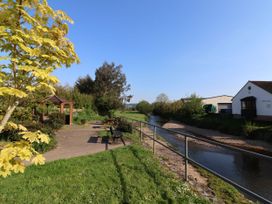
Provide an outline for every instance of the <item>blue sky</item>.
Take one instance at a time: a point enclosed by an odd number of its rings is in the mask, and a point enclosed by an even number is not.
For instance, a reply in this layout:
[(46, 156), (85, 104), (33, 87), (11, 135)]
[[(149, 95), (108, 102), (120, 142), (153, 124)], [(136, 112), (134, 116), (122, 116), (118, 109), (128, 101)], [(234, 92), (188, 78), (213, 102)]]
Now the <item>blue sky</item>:
[(78, 77), (89, 74), (94, 78), (95, 69), (105, 61), (123, 65), (123, 71), (132, 87), (131, 93), (134, 95), (133, 102), (145, 99), (152, 102), (162, 92), (167, 94), (172, 100), (187, 96), (194, 92), (203, 97), (226, 94), (233, 95), (249, 80), (272, 80), (272, 0), (151, 0), (62, 0), (57, 1), (49, 0), (49, 4), (54, 8), (63, 10), (69, 14), (75, 22), (70, 28), (69, 37), (74, 44), (81, 61), (80, 65), (74, 65), (69, 69), (61, 69), (55, 72), (63, 84), (73, 85)]

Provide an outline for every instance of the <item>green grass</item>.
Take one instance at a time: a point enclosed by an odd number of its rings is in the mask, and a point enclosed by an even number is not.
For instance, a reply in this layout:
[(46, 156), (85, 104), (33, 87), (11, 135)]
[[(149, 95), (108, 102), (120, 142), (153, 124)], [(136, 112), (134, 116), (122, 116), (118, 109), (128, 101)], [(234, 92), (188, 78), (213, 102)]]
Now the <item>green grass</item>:
[(109, 131), (105, 130), (101, 130), (98, 132), (98, 136), (101, 137), (106, 137), (110, 136)]
[[(210, 173), (203, 169), (199, 168), (198, 169), (198, 170), (202, 176), (206, 177), (208, 182), (208, 186), (212, 189), (215, 194), (216, 198), (221, 201), (224, 201), (224, 203), (229, 204), (235, 203), (238, 204), (248, 204), (253, 203), (246, 199), (243, 194), (239, 192), (236, 188)], [(134, 143), (139, 144), (139, 133), (134, 131), (133, 134), (125, 134), (125, 137), (129, 139)], [(161, 140), (164, 138), (158, 138)], [(172, 146), (172, 148), (174, 148), (175, 149), (176, 148)]]
[(81, 157), (65, 160), (61, 160), (49, 163), (43, 166), (31, 166), (27, 168), (25, 173), (13, 175), (5, 179), (0, 178), (0, 203), (21, 203), (51, 203), (97, 203), (101, 204), (106, 203), (207, 203), (209, 202), (197, 196), (183, 183), (179, 180), (175, 179), (172, 174), (161, 168), (158, 161), (154, 158), (151, 152), (138, 145), (132, 145), (126, 147), (100, 153), (90, 156)]
[(126, 117), (128, 118), (137, 120), (146, 122), (148, 118), (145, 114), (140, 113), (136, 111), (115, 111), (114, 115), (118, 117)]
[(240, 204), (247, 204), (252, 203), (247, 199), (235, 188), (221, 179), (217, 177), (203, 169), (199, 169), (201, 168), (197, 169), (199, 170), (200, 174), (207, 178), (209, 187), (213, 190), (217, 198), (227, 204), (233, 204), (231, 203)]

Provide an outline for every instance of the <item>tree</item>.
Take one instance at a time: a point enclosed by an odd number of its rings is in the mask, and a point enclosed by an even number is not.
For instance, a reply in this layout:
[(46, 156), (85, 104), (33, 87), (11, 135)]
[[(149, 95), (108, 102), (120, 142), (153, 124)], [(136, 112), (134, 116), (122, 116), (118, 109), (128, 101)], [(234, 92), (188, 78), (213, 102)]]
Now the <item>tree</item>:
[(163, 93), (162, 93), (158, 95), (156, 99), (156, 102), (160, 102), (164, 103), (169, 102), (169, 99), (167, 95)]
[(196, 94), (192, 94), (189, 98), (190, 99), (186, 102), (184, 104), (182, 107), (181, 114), (186, 117), (192, 117), (193, 115), (202, 114), (203, 114), (204, 110), (203, 111), (203, 106), (201, 97), (197, 96)]
[(125, 74), (122, 73), (122, 65), (115, 66), (115, 64), (114, 63), (108, 64), (106, 61), (101, 67), (97, 69), (95, 74), (94, 89), (94, 94), (96, 98), (95, 103), (95, 104), (99, 112), (104, 115), (109, 113), (109, 110), (116, 109), (122, 107), (123, 103), (126, 101), (131, 100), (129, 99), (133, 96), (128, 96), (127, 97), (126, 92), (130, 90), (130, 85), (127, 84), (126, 78)]
[(25, 127), (9, 122), (11, 115), (21, 102), (32, 97), (41, 90), (45, 90), (53, 93), (54, 89), (53, 85), (59, 80), (50, 74), (57, 68), (64, 66), (68, 67), (73, 63), (80, 62), (74, 50), (73, 44), (66, 38), (68, 31), (68, 24), (73, 22), (64, 12), (59, 10), (55, 11), (49, 6), (46, 0), (0, 0), (0, 47), (2, 56), (0, 59), (2, 62), (0, 65), (0, 97), (7, 102), (5, 105), (0, 107), (2, 115), (0, 117), (0, 133), (6, 128), (13, 128), (21, 130), (22, 141), (9, 144), (0, 152), (0, 175), (6, 176), (12, 172), (21, 172), (25, 169), (22, 160), (30, 160), (33, 155), (38, 155), (31, 161), (37, 164), (44, 162), (44, 158), (32, 148), (31, 143), (36, 142), (48, 142), (48, 137), (39, 131), (34, 133), (27, 130)]
[(82, 77), (78, 78), (78, 79), (75, 84), (75, 88), (77, 88), (78, 89), (80, 93), (87, 94), (93, 94), (94, 81), (92, 79), (89, 75), (84, 76), (86, 77)]
[(148, 102), (144, 100), (142, 101), (140, 101), (136, 106), (136, 110), (140, 112), (141, 113), (146, 114), (146, 115), (152, 112), (152, 105)]

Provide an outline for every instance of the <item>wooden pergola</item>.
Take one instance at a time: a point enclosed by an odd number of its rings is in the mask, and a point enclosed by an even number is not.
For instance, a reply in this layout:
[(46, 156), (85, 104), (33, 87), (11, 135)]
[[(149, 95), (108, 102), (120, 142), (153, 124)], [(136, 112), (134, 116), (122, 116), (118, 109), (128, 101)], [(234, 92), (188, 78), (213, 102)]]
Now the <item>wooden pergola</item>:
[(66, 105), (69, 105), (69, 125), (72, 125), (73, 119), (73, 106), (74, 102), (72, 101), (68, 101), (64, 99), (62, 99), (55, 95), (54, 95), (50, 97), (45, 100), (45, 104), (48, 101), (52, 102), (55, 105), (59, 105), (60, 107), (60, 113), (64, 113), (64, 109)]

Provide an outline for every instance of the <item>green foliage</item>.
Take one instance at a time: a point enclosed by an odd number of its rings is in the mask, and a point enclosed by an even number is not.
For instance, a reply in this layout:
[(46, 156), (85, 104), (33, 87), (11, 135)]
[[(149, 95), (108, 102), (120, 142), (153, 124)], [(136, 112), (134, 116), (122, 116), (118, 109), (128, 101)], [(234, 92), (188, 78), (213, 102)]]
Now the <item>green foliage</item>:
[(123, 118), (116, 117), (114, 120), (114, 123), (116, 127), (115, 128), (120, 131), (123, 132), (125, 132), (132, 133), (133, 129), (132, 124), (128, 122), (128, 121)]
[(59, 85), (55, 86), (56, 91), (56, 95), (61, 98), (74, 102), (74, 107), (77, 108), (86, 108), (90, 107), (93, 108), (94, 106), (94, 98), (92, 95), (81, 93), (80, 92), (77, 88), (74, 88), (67, 85), (65, 86), (64, 86)]
[(203, 198), (201, 198), (191, 191), (189, 187), (179, 179), (176, 179), (172, 174), (161, 167), (159, 161), (155, 159), (151, 152), (137, 145), (131, 145), (126, 147), (100, 153), (94, 155), (56, 161), (48, 163), (41, 167), (37, 166), (31, 166), (27, 168), (24, 175), (15, 175), (6, 179), (0, 179), (0, 203), (4, 203), (8, 204), (13, 203), (89, 203), (185, 203), (194, 203), (201, 204), (209, 202)]
[(6, 104), (0, 108), (4, 108), (4, 113), (5, 117), (0, 117), (0, 132), (3, 130), (13, 112), (21, 102), (31, 98), (35, 100), (34, 94), (41, 92), (54, 93), (54, 85), (59, 81), (56, 77), (52, 76), (52, 72), (56, 69), (64, 66), (68, 67), (79, 60), (74, 50), (73, 45), (67, 37), (68, 31), (68, 24), (73, 22), (63, 11), (59, 10), (55, 11), (48, 4), (46, 0), (42, 1), (19, 1), (11, 0), (9, 1), (1, 1), (0, 8), (0, 50), (1, 54), (0, 75), (0, 97), (3, 97)]
[(76, 113), (73, 119), (73, 121), (77, 124), (84, 124), (89, 121), (99, 120), (103, 120), (104, 118), (104, 117), (99, 115), (95, 112), (89, 107), (87, 108), (86, 108), (81, 111)]
[(94, 93), (94, 82), (92, 78), (88, 75), (84, 76), (86, 77), (79, 77), (75, 84), (75, 87), (78, 91), (79, 89), (79, 92), (83, 94), (90, 95)]
[(269, 125), (259, 123), (258, 125), (256, 122), (248, 121), (248, 123), (247, 121), (243, 127), (243, 129), (245, 136), (249, 139), (255, 139), (264, 140), (270, 142), (272, 142), (272, 127), (269, 123)]
[(5, 103), (0, 105), (0, 133), (7, 128), (20, 129), (21, 141), (12, 142), (0, 149), (0, 160), (2, 161), (0, 167), (0, 175), (5, 177), (11, 174), (11, 172), (17, 173), (24, 172), (25, 167), (24, 160), (30, 161), (36, 164), (44, 164), (44, 157), (32, 148), (33, 142), (42, 143), (49, 143), (49, 137), (45, 134), (39, 131), (31, 132), (20, 124), (19, 125), (9, 121), (13, 113), (20, 104), (26, 102), (39, 98), (34, 97), (40, 93), (54, 94), (54, 85), (59, 81), (56, 77), (52, 76), (52, 72), (56, 69), (64, 66), (68, 67), (79, 60), (75, 52), (72, 42), (67, 38), (68, 30), (68, 24), (73, 22), (63, 11), (52, 9), (48, 4), (47, 0), (40, 1), (6, 0), (0, 2), (0, 50), (1, 54), (0, 61), (0, 101)]
[(0, 141), (7, 141), (5, 142), (12, 141), (19, 141), (22, 137), (19, 133), (19, 131), (17, 130), (5, 130), (1, 132), (0, 135)]
[(146, 114), (147, 115), (151, 113), (153, 109), (152, 105), (148, 102), (143, 100), (144, 101), (139, 102), (136, 106), (136, 110), (143, 114)]
[(181, 117), (181, 114), (182, 108), (184, 104), (182, 101), (178, 100), (171, 103), (169, 102), (165, 103), (161, 102), (157, 102), (153, 103), (153, 114), (162, 116), (163, 117), (168, 119), (172, 117), (173, 118), (177, 118)]
[(130, 90), (130, 85), (127, 84), (126, 78), (125, 74), (122, 73), (122, 65), (115, 66), (115, 64), (114, 63), (108, 64), (106, 61), (102, 66), (97, 69), (95, 74), (94, 89), (94, 94), (96, 98), (95, 103), (96, 106), (100, 114), (104, 115), (108, 114), (110, 110), (115, 109), (122, 107), (124, 101), (129, 101), (132, 96), (128, 96), (127, 97), (126, 92)]
[(63, 114), (58, 112), (56, 113), (51, 113), (49, 116), (49, 118), (46, 122), (45, 120), (45, 125), (47, 125), (47, 126), (52, 128), (52, 129), (56, 130), (60, 129), (64, 124), (65, 126), (65, 114)]
[(187, 102), (185, 102), (181, 110), (182, 117), (183, 116), (189, 118), (190, 118), (194, 115), (198, 114), (202, 114), (203, 112), (202, 99), (195, 94), (192, 94)]
[[(36, 151), (43, 153), (54, 148), (56, 144), (55, 133), (55, 131), (61, 128), (64, 124), (64, 114), (58, 113), (51, 113), (49, 116), (48, 120), (47, 120), (43, 123), (42, 123), (38, 121), (34, 121), (33, 122), (32, 117), (28, 118), (29, 117), (27, 109), (21, 108), (17, 110), (22, 110), (22, 113), (26, 113), (28, 115), (27, 120), (21, 120), (21, 118), (16, 118), (20, 116), (21, 115), (14, 114), (12, 120), (19, 122), (24, 126), (30, 131), (35, 132), (39, 130), (49, 136), (50, 140), (48, 144), (44, 143), (40, 143), (34, 142), (32, 145)], [(18, 134), (21, 131), (12, 129), (13, 130), (6, 130), (1, 133), (0, 134), (0, 140), (10, 142), (19, 141), (22, 139), (22, 135)]]
[(74, 106), (76, 108), (94, 108), (94, 97), (91, 95), (79, 93), (77, 90), (74, 90), (73, 96)]
[(99, 97), (96, 97), (95, 101), (95, 105), (97, 109), (99, 114), (105, 116), (109, 116), (110, 118), (110, 111), (114, 109), (116, 109), (122, 106), (122, 104), (120, 100), (116, 98), (114, 98), (110, 96), (103, 96)]
[(193, 115), (199, 115), (204, 113), (203, 107), (202, 105), (201, 98), (196, 95), (197, 94), (192, 94), (188, 99), (188, 100), (184, 102), (185, 101), (180, 100), (172, 102), (157, 102), (153, 103), (153, 112), (155, 115), (159, 115), (165, 118), (171, 118), (178, 119), (185, 118), (189, 119), (193, 117), (195, 116)]
[(148, 119), (148, 117), (144, 114), (140, 113), (137, 111), (115, 111), (114, 114), (116, 117), (123, 117), (137, 120), (146, 122)]

